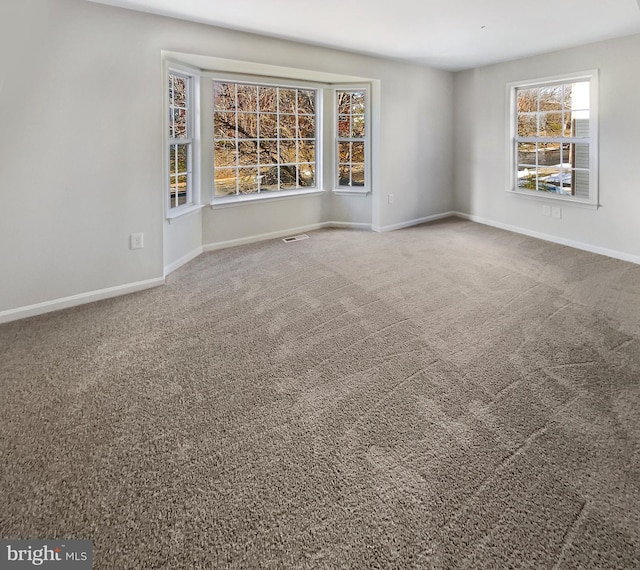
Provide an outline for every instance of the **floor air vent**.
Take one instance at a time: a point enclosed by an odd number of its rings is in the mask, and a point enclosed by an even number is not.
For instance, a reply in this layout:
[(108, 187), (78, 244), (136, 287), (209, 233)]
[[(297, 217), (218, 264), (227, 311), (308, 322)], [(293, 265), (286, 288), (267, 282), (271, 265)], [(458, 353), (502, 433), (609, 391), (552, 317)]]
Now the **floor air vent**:
[(310, 238), (309, 237), (309, 236), (305, 234), (301, 234), (299, 235), (283, 238), (283, 240), (282, 241), (286, 243), (302, 240)]

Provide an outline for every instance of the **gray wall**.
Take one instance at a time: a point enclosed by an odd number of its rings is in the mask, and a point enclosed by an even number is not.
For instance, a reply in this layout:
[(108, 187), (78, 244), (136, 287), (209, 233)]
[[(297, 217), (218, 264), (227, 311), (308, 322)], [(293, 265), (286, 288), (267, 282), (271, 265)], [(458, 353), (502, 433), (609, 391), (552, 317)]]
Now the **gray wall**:
[[(61, 299), (91, 300), (104, 291), (121, 292), (163, 281), (164, 269), (199, 252), (203, 247), (330, 221), (389, 228), (454, 209), (488, 222), (635, 256), (640, 255), (640, 190), (635, 168), (637, 162), (640, 78), (632, 66), (640, 52), (640, 35), (455, 74), (399, 62), (292, 43), (75, 0), (4, 0), (0, 5), (0, 170), (0, 321), (10, 313), (25, 316), (24, 306), (40, 307), (35, 312), (61, 306)], [(163, 111), (161, 54), (162, 50), (373, 79), (380, 110), (374, 126), (381, 135), (374, 168), (376, 184), (369, 197), (322, 195), (212, 210), (207, 208), (168, 224), (164, 218)], [(600, 68), (600, 210), (562, 205), (562, 220), (542, 216), (541, 201), (506, 194), (506, 137), (505, 86), (507, 82), (593, 68)], [(145, 232), (145, 248), (132, 251), (127, 246), (131, 232)], [(394, 205), (386, 199), (393, 192)]]
[[(462, 72), (455, 74), (455, 118), (454, 122), (455, 166), (454, 209), (484, 221), (578, 245), (630, 259), (640, 261), (640, 179), (637, 166), (640, 148), (637, 133), (640, 122), (638, 56), (640, 52), (640, 34), (548, 54)], [(543, 199), (528, 198), (507, 193), (507, 142), (506, 83), (583, 71), (599, 68), (599, 154), (599, 195), (601, 207), (597, 209)], [(543, 215), (543, 203), (561, 207), (562, 219), (556, 219)]]
[[(74, 295), (90, 298), (94, 292), (162, 280), (164, 268), (206, 245), (331, 220), (384, 227), (452, 209), (452, 74), (423, 67), (265, 38), (77, 0), (3, 0), (0, 4), (0, 48), (3, 54), (0, 78), (0, 137), (1, 177), (0, 233), (2, 273), (0, 280), (0, 314), (30, 305), (51, 304)], [(188, 53), (370, 78), (380, 81), (380, 162), (376, 165), (378, 186), (368, 198), (324, 196), (214, 210), (207, 209), (169, 224), (163, 215), (162, 50)], [(144, 232), (145, 244), (142, 250), (128, 250), (128, 237), (131, 232)], [(383, 198), (392, 191), (396, 199), (392, 206)]]

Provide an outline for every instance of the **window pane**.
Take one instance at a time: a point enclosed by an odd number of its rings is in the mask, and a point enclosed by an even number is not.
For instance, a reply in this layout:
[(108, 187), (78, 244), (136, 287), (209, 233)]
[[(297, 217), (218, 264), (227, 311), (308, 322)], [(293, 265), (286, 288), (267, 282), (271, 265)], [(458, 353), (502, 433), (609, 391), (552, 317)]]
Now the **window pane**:
[(260, 183), (260, 191), (278, 191), (278, 166), (270, 166), (268, 167), (260, 167), (259, 171)]
[(519, 165), (526, 165), (535, 167), (536, 163), (536, 147), (535, 143), (517, 143), (517, 161)]
[(258, 116), (254, 113), (238, 113), (238, 138), (257, 138), (258, 134)]
[(257, 111), (257, 85), (248, 85), (238, 84), (237, 89), (237, 107), (239, 111)]
[(187, 203), (187, 175), (178, 175), (177, 178), (178, 206), (183, 205)]
[(560, 167), (541, 167), (538, 172), (539, 182), (539, 190), (557, 193), (561, 193), (561, 185), (562, 179)]
[(298, 138), (315, 138), (315, 121), (313, 117), (303, 116), (298, 118)]
[(518, 116), (517, 135), (523, 137), (533, 137), (537, 136), (537, 114), (520, 114)]
[(351, 114), (364, 114), (365, 106), (365, 92), (352, 92), (351, 97), (352, 97), (351, 104)]
[(539, 90), (539, 110), (542, 111), (561, 110), (563, 106), (563, 100), (564, 98), (562, 85), (550, 85), (552, 86), (541, 87)]
[(298, 154), (298, 162), (315, 162), (315, 141), (299, 141)]
[(236, 162), (236, 155), (237, 149), (235, 141), (224, 140), (215, 142), (214, 155), (214, 163), (215, 167), (222, 167), (235, 166)]
[(565, 85), (565, 108), (576, 111), (581, 110), (586, 110), (590, 109), (590, 89), (588, 80)]
[(171, 144), (169, 154), (169, 175), (173, 175), (177, 174), (178, 170), (177, 157), (177, 146)]
[(364, 161), (364, 142), (353, 142), (352, 145), (352, 155), (351, 160), (352, 162), (363, 163)]
[(563, 118), (561, 112), (551, 112), (549, 113), (541, 113), (540, 116), (539, 136), (546, 137), (561, 137), (563, 132)]
[(215, 196), (223, 196), (236, 194), (236, 169), (215, 168), (214, 172), (215, 182)]
[(351, 114), (351, 96), (350, 92), (342, 91), (337, 92), (338, 106), (338, 114)]
[(279, 88), (279, 111), (282, 113), (295, 113), (296, 111), (297, 94), (295, 89)]
[(289, 166), (279, 166), (280, 180), (280, 189), (282, 190), (291, 189), (295, 189), (297, 186), (296, 173), (296, 166), (293, 165)]
[(315, 114), (315, 92), (311, 90), (298, 90), (297, 94), (298, 98), (298, 112), (302, 114)]
[(547, 173), (543, 179), (547, 186), (549, 191), (551, 191), (560, 195), (571, 195), (572, 193), (571, 187), (572, 181), (572, 175), (570, 170), (556, 168)]
[(170, 77), (170, 104), (174, 106), (186, 107), (187, 95), (186, 91), (187, 89), (187, 82), (186, 78), (171, 74)]
[(518, 113), (527, 112), (537, 112), (537, 105), (538, 89), (516, 89), (517, 97), (517, 109)]
[(258, 141), (256, 140), (240, 141), (238, 145), (239, 163), (241, 165), (258, 165)]
[(351, 166), (347, 164), (340, 164), (338, 171), (338, 182), (339, 186), (351, 186)]
[(352, 186), (360, 186), (358, 187), (364, 186), (364, 163), (357, 163), (352, 165)]
[(355, 138), (364, 138), (365, 134), (365, 115), (353, 115), (351, 119), (352, 121), (352, 131), (351, 136)]
[(173, 208), (178, 205), (178, 193), (177, 176), (170, 176), (170, 207)]
[(236, 110), (236, 103), (235, 84), (231, 83), (225, 83), (213, 82), (214, 96), (214, 110)]
[(227, 112), (214, 112), (214, 137), (217, 139), (236, 139), (236, 117), (235, 113)]
[(172, 138), (187, 138), (187, 126), (186, 122), (187, 118), (187, 114), (186, 109), (173, 109), (173, 129)]
[(180, 174), (184, 174), (188, 172), (188, 149), (187, 145), (170, 145), (169, 168), (169, 172), (170, 176)]
[(351, 134), (351, 130), (350, 115), (338, 115), (338, 137), (343, 138), (349, 138)]
[(240, 194), (244, 194), (253, 193), (258, 191), (258, 168), (240, 168), (238, 171), (238, 188)]
[(277, 89), (274, 87), (269, 87), (259, 86), (259, 103), (260, 111), (264, 111), (277, 112)]
[(561, 145), (557, 143), (538, 143), (537, 145), (538, 167), (546, 167), (560, 165), (561, 161)]
[(347, 163), (351, 161), (351, 143), (347, 142), (338, 142), (338, 163)]
[(530, 190), (535, 190), (536, 186), (536, 171), (535, 167), (519, 166), (517, 173), (517, 187)]
[(296, 115), (279, 115), (279, 136), (282, 138), (296, 138)]
[(277, 141), (267, 141), (259, 140), (260, 160), (260, 164), (273, 164), (277, 163), (278, 159), (277, 145)]
[(260, 138), (277, 138), (277, 115), (273, 114), (261, 113), (259, 116), (259, 128), (258, 130)]
[(280, 161), (287, 163), (296, 163), (296, 140), (281, 140), (279, 147)]
[(315, 169), (313, 164), (301, 164), (298, 169), (298, 179), (300, 187), (315, 187)]

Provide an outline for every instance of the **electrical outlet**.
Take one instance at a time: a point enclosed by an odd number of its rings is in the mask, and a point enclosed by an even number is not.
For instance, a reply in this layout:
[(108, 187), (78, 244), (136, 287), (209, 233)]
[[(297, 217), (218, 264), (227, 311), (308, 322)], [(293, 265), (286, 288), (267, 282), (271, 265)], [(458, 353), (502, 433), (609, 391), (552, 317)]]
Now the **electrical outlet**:
[(130, 249), (139, 249), (143, 248), (143, 233), (134, 233), (130, 234)]
[(553, 218), (560, 219), (562, 218), (561, 212), (561, 208), (559, 207), (552, 207), (551, 212), (552, 219)]
[(394, 202), (394, 194), (388, 194), (388, 204), (393, 204)]
[(551, 207), (548, 205), (543, 205), (542, 208), (542, 212), (544, 216), (551, 216)]

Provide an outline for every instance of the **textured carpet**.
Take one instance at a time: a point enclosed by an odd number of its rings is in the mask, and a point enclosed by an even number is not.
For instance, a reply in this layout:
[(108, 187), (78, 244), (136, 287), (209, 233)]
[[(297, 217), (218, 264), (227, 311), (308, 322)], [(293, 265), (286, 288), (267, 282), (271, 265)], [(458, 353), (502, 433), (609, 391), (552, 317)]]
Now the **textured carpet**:
[(205, 254), (170, 276), (165, 287), (0, 326), (1, 537), (9, 538), (82, 538), (94, 540), (96, 569), (183, 568), (561, 568), (640, 568), (640, 266), (453, 219), (385, 234), (342, 230), (313, 231), (308, 240), (287, 244), (277, 240)]

